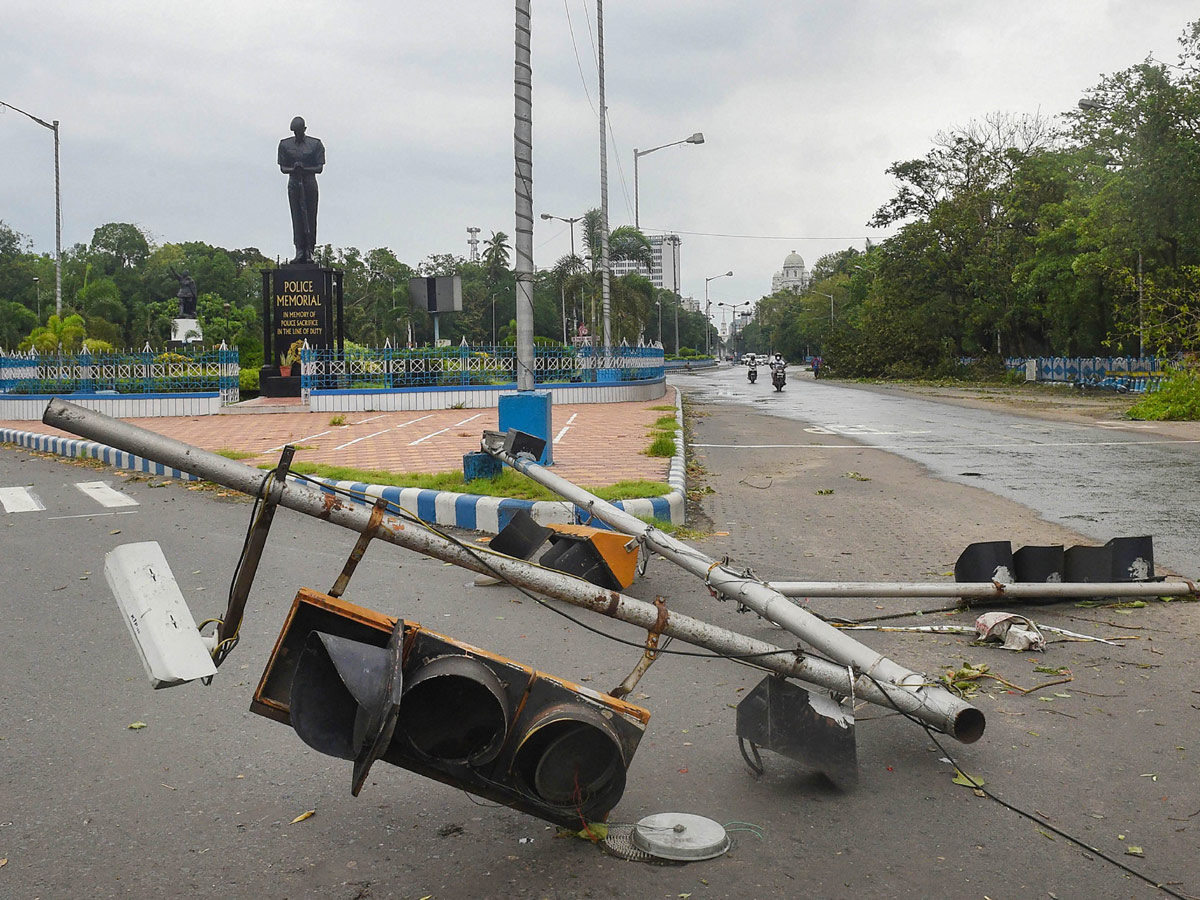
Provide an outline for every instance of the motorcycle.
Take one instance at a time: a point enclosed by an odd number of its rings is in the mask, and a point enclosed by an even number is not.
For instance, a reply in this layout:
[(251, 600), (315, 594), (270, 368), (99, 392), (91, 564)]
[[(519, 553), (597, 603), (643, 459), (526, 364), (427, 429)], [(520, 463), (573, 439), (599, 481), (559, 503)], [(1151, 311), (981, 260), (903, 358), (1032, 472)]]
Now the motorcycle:
[(748, 381), (752, 384), (756, 382), (758, 373), (757, 372), (757, 367), (752, 365), (748, 369), (747, 375)]
[(772, 383), (776, 391), (782, 391), (786, 381), (785, 367), (782, 365), (777, 365), (772, 368)]

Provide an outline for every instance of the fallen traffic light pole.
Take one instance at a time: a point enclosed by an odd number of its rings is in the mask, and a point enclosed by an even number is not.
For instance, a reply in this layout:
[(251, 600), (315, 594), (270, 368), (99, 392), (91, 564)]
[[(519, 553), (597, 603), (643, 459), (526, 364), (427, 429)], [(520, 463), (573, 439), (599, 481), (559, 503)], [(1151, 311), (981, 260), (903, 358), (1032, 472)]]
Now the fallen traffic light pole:
[[(798, 605), (747, 571), (713, 559), (655, 527), (545, 469), (533, 460), (540, 454), (513, 453), (513, 438), (497, 432), (485, 432), (481, 449), (575, 504), (585, 515), (592, 516), (702, 579), (712, 591), (735, 601), (799, 638), (836, 664), (852, 672), (856, 683), (871, 684), (889, 693), (884, 704), (891, 706), (894, 691), (922, 698), (921, 707), (935, 707), (944, 714), (950, 711), (950, 718), (934, 722), (914, 712), (916, 716), (964, 742), (972, 742), (982, 736), (985, 726), (984, 714), (936, 684), (931, 684), (927, 676), (907, 669), (852, 638)], [(872, 700), (865, 692), (856, 689), (856, 695)]]
[[(373, 529), (375, 538), (487, 575), (493, 575), (541, 594), (710, 650), (715, 654), (789, 678), (794, 678), (844, 696), (865, 700), (894, 711), (899, 710), (967, 744), (981, 737), (986, 723), (983, 712), (920, 675), (905, 670), (851, 638), (838, 634), (838, 646), (851, 647), (866, 664), (858, 667), (775, 646), (717, 626), (521, 560), (475, 548), (467, 548), (428, 529), (385, 514)], [(44, 423), (163, 464), (251, 496), (276, 492), (277, 504), (361, 533), (372, 528), (372, 509), (291, 477), (282, 482), (263, 472), (224, 457), (56, 398), (49, 403), (43, 417)], [(891, 681), (880, 669), (880, 662), (889, 673), (902, 673), (903, 684)], [(807, 613), (806, 617), (837, 634), (836, 630)]]

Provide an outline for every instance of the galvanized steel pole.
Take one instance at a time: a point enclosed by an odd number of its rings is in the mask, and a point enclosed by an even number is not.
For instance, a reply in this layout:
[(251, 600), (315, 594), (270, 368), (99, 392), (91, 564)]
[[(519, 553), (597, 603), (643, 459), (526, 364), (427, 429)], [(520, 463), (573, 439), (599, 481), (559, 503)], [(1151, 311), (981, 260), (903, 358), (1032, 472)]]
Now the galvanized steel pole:
[[(504, 451), (501, 441), (485, 437), (482, 449), (575, 504), (614, 529), (639, 540), (648, 548), (701, 578), (713, 590), (736, 601), (795, 635), (838, 664), (852, 668), (856, 677), (860, 675), (905, 689), (953, 698), (944, 689), (931, 685), (928, 677), (909, 670), (857, 641), (798, 606), (762, 581), (719, 562), (536, 464), (527, 458), (518, 458)], [(976, 719), (969, 717), (962, 723), (964, 729), (977, 728), (980, 735), (984, 727), (983, 714), (973, 709)]]
[(1171, 596), (1175, 597), (1200, 596), (1200, 587), (1187, 579), (1181, 581), (1159, 582), (1081, 583), (1012, 583), (990, 582), (936, 583), (873, 582), (768, 582), (771, 588), (788, 597), (833, 598), (961, 598), (970, 600), (1080, 598), (1103, 597), (1107, 598)]
[[(891, 709), (899, 709), (964, 742), (974, 742), (984, 731), (984, 717), (981, 711), (943, 690), (923, 685), (900, 687), (889, 683), (877, 673), (851, 672), (846, 666), (774, 646), (673, 611), (662, 620), (656, 606), (518, 559), (475, 548), (468, 549), (433, 532), (387, 516), (376, 534), (381, 540), (485, 574), (496, 574), (536, 592), (649, 630), (661, 625), (661, 633), (729, 657), (752, 657), (738, 661), (845, 695), (858, 697)], [(187, 472), (242, 493), (257, 495), (268, 475), (243, 464), (56, 398), (50, 402), (42, 419), (46, 424)], [(279, 505), (361, 533), (369, 524), (370, 508), (289, 479), (280, 494)]]

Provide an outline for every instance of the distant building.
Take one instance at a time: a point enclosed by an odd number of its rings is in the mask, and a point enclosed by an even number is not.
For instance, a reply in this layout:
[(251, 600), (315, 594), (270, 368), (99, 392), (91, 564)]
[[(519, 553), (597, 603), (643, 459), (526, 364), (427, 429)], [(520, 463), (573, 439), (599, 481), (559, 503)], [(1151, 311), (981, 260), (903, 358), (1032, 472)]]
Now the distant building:
[(784, 289), (798, 292), (803, 291), (807, 286), (807, 274), (803, 258), (793, 250), (787, 256), (784, 261), (782, 270), (775, 273), (772, 279), (772, 294)]
[(649, 271), (644, 265), (625, 260), (613, 261), (611, 264), (613, 276), (620, 276), (635, 272), (648, 276), (655, 287), (675, 291), (679, 285), (679, 249), (681, 241), (677, 235), (653, 235), (648, 236), (653, 256), (653, 265)]

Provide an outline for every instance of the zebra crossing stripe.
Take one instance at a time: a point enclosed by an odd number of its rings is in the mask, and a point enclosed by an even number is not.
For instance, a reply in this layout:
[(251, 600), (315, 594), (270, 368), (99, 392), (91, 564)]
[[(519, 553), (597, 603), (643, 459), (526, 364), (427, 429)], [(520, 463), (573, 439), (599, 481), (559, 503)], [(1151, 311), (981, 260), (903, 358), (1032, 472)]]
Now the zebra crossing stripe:
[(132, 497), (115, 489), (107, 483), (102, 481), (76, 483), (75, 487), (83, 493), (96, 501), (106, 508), (138, 506), (139, 502)]
[(0, 491), (0, 504), (4, 509), (5, 513), (17, 513), (43, 511), (45, 507), (35, 493), (29, 487), (2, 487)]

